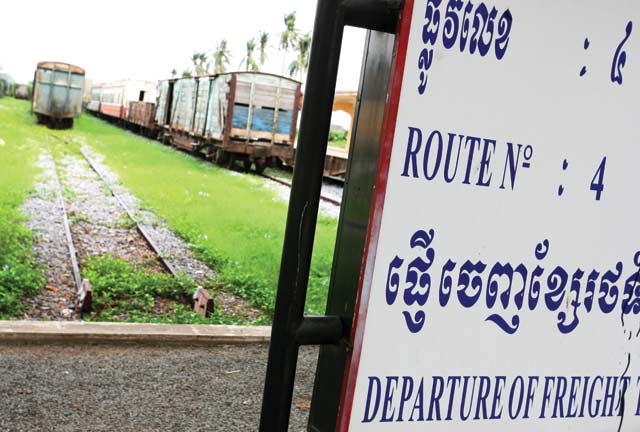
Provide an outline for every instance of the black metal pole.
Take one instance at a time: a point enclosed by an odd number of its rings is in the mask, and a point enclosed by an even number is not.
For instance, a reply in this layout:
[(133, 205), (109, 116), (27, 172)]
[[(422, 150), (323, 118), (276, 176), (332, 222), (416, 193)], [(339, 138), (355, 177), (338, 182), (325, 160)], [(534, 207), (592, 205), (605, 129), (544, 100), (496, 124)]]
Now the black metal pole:
[(288, 427), (299, 345), (296, 336), (302, 321), (315, 233), (326, 150), (344, 25), (340, 0), (318, 0), (306, 85), (304, 103), (287, 219), (271, 340), (260, 422), (260, 432), (286, 432)]

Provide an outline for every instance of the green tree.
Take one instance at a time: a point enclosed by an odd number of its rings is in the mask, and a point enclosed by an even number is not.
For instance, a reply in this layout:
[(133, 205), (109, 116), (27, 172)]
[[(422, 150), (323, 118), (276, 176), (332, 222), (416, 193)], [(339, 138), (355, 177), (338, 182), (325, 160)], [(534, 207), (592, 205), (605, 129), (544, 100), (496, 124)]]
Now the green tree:
[(196, 75), (198, 76), (205, 75), (209, 74), (210, 63), (208, 63), (208, 59), (206, 53), (202, 52), (195, 52), (192, 56), (191, 60), (194, 66)]
[(174, 69), (172, 69), (171, 73), (171, 77), (174, 78), (177, 76), (177, 71), (174, 67)]
[(264, 64), (266, 60), (266, 50), (269, 39), (269, 35), (267, 32), (261, 31), (259, 35), (259, 62), (260, 66), (264, 66)]
[(304, 74), (308, 68), (311, 43), (312, 38), (310, 33), (306, 33), (305, 35), (299, 36), (296, 42), (295, 48), (297, 52), (295, 60), (290, 64), (289, 69), (289, 75), (293, 77), (298, 74), (301, 81)]
[(184, 69), (182, 73), (182, 78), (192, 78), (192, 71), (189, 69)]
[(222, 73), (226, 72), (226, 68), (229, 64), (229, 59), (230, 53), (225, 39), (222, 39), (219, 43), (215, 50), (213, 54), (214, 66), (214, 73)]
[(283, 60), (282, 71), (283, 75), (286, 62), (287, 52), (288, 54), (289, 49), (294, 47), (298, 38), (298, 32), (295, 27), (296, 17), (296, 12), (294, 11), (285, 15), (284, 18), (285, 30), (281, 33), (279, 47), (284, 51), (283, 56)]
[(255, 38), (253, 38), (247, 42), (246, 47), (246, 55), (243, 61), (245, 65), (247, 71), (257, 72), (259, 69), (258, 65), (254, 57), (254, 52), (256, 47), (256, 43)]

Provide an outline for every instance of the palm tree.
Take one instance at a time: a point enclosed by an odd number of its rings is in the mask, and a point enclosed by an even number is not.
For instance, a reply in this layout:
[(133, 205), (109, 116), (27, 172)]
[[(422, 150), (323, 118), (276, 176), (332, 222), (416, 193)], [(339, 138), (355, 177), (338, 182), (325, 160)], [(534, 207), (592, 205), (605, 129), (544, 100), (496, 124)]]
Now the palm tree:
[(267, 32), (261, 31), (259, 35), (259, 62), (260, 66), (264, 66), (264, 64), (266, 60), (266, 50), (269, 38), (269, 34)]
[(306, 33), (298, 38), (296, 42), (296, 46), (297, 54), (296, 59), (290, 64), (289, 69), (289, 74), (292, 78), (298, 72), (300, 76), (300, 80), (302, 80), (304, 74), (308, 68), (311, 43), (312, 38), (310, 33)]
[(295, 43), (298, 38), (298, 33), (296, 29), (295, 30), (296, 12), (294, 11), (285, 15), (284, 19), (285, 29), (280, 36), (280, 48), (284, 51), (282, 71), (284, 75), (284, 69), (286, 61), (286, 57), (289, 49), (290, 48), (294, 47)]
[(251, 71), (256, 72), (259, 70), (258, 64), (256, 62), (254, 58), (254, 53), (256, 46), (255, 38), (253, 38), (247, 42), (246, 47), (247, 49), (246, 56), (243, 61), (245, 64), (247, 71)]
[(203, 52), (199, 53), (197, 52), (193, 54), (191, 59), (195, 69), (196, 75), (200, 76), (201, 75), (205, 75), (209, 73), (209, 63), (207, 63), (207, 54)]
[(227, 45), (227, 41), (224, 39), (220, 41), (213, 54), (214, 66), (214, 73), (222, 73), (226, 72), (226, 68), (229, 64), (229, 57), (230, 53)]
[(177, 76), (177, 71), (174, 67), (174, 69), (172, 69), (171, 73), (171, 77), (174, 78)]

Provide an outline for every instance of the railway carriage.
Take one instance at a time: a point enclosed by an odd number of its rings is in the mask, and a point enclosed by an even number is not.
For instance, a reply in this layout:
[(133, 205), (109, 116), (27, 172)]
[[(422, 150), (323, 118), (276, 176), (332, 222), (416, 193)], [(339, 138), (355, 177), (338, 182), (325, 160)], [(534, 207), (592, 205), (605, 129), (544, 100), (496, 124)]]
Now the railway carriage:
[(152, 82), (135, 80), (124, 80), (116, 82), (98, 85), (94, 86), (91, 92), (91, 100), (87, 106), (88, 110), (98, 113), (102, 117), (111, 120), (116, 119), (122, 121), (127, 120), (131, 102), (142, 102), (151, 103), (155, 102), (157, 93), (156, 84)]
[(220, 164), (232, 165), (236, 160), (242, 161), (247, 169), (254, 165), (257, 172), (262, 172), (268, 164), (280, 161), (293, 162), (294, 144), (301, 97), (300, 82), (291, 79), (271, 74), (252, 72), (235, 72), (209, 76), (166, 80), (160, 82), (157, 108), (155, 120), (161, 129), (161, 137), (164, 142), (191, 152), (198, 152)]
[(67, 63), (46, 61), (38, 63), (34, 78), (32, 112), (36, 114), (38, 123), (45, 124), (54, 128), (69, 128), (73, 126), (73, 119), (79, 117), (81, 113), (85, 79), (85, 72), (82, 68)]
[[(246, 170), (253, 168), (260, 174), (269, 165), (284, 164), (290, 166), (294, 165), (297, 123), (302, 101), (301, 85), (298, 81), (272, 74), (256, 72), (233, 72), (222, 74), (189, 78), (177, 78), (160, 81), (157, 86), (145, 81), (127, 81), (92, 86), (91, 99), (86, 108), (89, 112), (151, 138), (156, 138), (165, 143), (205, 157), (221, 165), (231, 166), (237, 161), (243, 163)], [(325, 163), (325, 176), (340, 181), (344, 180), (349, 150), (328, 147)]]

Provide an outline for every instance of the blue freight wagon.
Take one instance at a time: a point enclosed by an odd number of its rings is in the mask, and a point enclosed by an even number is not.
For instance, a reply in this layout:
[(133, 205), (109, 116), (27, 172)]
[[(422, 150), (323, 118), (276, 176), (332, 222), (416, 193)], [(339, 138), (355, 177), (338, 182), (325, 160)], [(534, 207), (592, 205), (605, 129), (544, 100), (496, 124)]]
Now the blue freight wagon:
[(220, 164), (232, 165), (236, 160), (243, 162), (247, 170), (254, 165), (257, 172), (262, 172), (267, 165), (280, 161), (289, 163), (293, 161), (297, 122), (300, 109), (301, 93), (299, 82), (282, 76), (253, 72), (234, 72), (209, 76), (165, 80), (159, 83), (156, 122), (162, 128), (161, 137), (164, 142), (191, 152), (198, 152)]
[(39, 62), (34, 77), (32, 112), (36, 114), (38, 123), (45, 124), (53, 128), (69, 128), (73, 126), (73, 119), (80, 116), (82, 109), (82, 98), (84, 90), (85, 76), (84, 69), (70, 64), (58, 62)]

